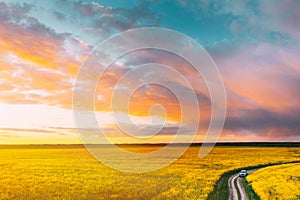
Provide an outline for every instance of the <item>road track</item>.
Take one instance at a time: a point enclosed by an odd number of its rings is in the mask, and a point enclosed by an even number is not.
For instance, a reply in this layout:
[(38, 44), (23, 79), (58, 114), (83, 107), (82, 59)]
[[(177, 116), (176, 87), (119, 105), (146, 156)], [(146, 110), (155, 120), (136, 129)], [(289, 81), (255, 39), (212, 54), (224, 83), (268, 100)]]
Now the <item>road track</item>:
[[(241, 178), (239, 177), (239, 173), (238, 173), (231, 176), (228, 181), (229, 191), (229, 200), (248, 200), (248, 197), (246, 192), (243, 186), (242, 181), (243, 178)], [(249, 170), (248, 173), (249, 174), (255, 171), (256, 170)], [(237, 187), (235, 186), (237, 185)], [(236, 185), (235, 184), (236, 182)]]

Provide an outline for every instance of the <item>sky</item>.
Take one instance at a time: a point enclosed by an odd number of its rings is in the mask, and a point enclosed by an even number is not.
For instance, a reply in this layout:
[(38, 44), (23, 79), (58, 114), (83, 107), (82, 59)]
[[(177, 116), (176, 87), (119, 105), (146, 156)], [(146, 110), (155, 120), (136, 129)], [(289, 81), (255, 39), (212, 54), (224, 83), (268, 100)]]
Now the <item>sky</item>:
[[(75, 129), (72, 100), (77, 75), (80, 68), (92, 50), (101, 42), (117, 34), (130, 29), (145, 27), (159, 27), (171, 29), (182, 33), (192, 38), (203, 46), (217, 65), (224, 82), (227, 98), (227, 113), (223, 131), (218, 141), (300, 141), (300, 29), (300, 2), (296, 0), (268, 0), (264, 1), (252, 0), (221, 1), (215, 0), (149, 0), (145, 1), (101, 0), (90, 1), (68, 0), (55, 0), (51, 1), (41, 0), (0, 0), (0, 144), (45, 144), (82, 143)], [(128, 136), (118, 129), (113, 117), (114, 113), (110, 106), (112, 92), (117, 81), (127, 72), (139, 65), (153, 62), (168, 65), (185, 75), (196, 93), (201, 115), (198, 133), (195, 142), (202, 141), (211, 116), (211, 101), (204, 81), (186, 61), (167, 52), (151, 50), (139, 50), (116, 60), (105, 73), (102, 81), (95, 93), (95, 115), (104, 132), (113, 142), (120, 143), (141, 142), (140, 138), (148, 137), (146, 142), (170, 142), (179, 127), (182, 114), (178, 100), (174, 94), (166, 88), (155, 84), (147, 84), (137, 89), (133, 94), (129, 102), (129, 109), (116, 111), (121, 116), (129, 116), (134, 124), (144, 128), (142, 131), (135, 133), (139, 140)], [(163, 77), (164, 73), (160, 76), (179, 90), (183, 97), (186, 93), (186, 85), (170, 75)], [(182, 142), (189, 134), (189, 124), (198, 117), (191, 114), (183, 123), (185, 132), (182, 136)], [(151, 76), (151, 71), (140, 71), (135, 78)], [(158, 135), (150, 137), (144, 131), (148, 132), (160, 130)], [(119, 86), (116, 90), (127, 90), (128, 85)], [(163, 110), (152, 107), (161, 103)], [(189, 103), (189, 98), (183, 98), (184, 103)], [(122, 123), (131, 130), (131, 124)], [(148, 118), (153, 110), (153, 118)], [(93, 68), (89, 72), (93, 76)]]

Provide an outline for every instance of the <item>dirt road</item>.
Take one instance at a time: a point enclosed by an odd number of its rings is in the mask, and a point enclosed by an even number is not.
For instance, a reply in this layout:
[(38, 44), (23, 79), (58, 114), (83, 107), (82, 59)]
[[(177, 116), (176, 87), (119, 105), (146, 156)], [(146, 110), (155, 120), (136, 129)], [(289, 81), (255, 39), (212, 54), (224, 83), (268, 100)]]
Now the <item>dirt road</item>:
[[(230, 191), (229, 195), (229, 199), (232, 200), (248, 200), (248, 197), (246, 192), (242, 184), (242, 178), (239, 177), (239, 173), (238, 173), (231, 176), (228, 181), (229, 191)], [(248, 175), (249, 174), (255, 171), (256, 170), (252, 170), (248, 171)]]

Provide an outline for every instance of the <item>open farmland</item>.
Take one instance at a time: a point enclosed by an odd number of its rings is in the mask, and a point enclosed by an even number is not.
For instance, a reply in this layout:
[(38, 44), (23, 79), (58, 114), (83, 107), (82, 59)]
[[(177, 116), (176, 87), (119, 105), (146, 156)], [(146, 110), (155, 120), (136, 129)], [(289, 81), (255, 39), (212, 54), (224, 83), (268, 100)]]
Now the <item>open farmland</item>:
[(286, 164), (275, 166), (268, 167), (260, 169), (247, 177), (247, 180), (251, 183), (254, 190), (260, 197), (262, 200), (267, 199), (282, 199), (291, 200), (300, 199), (300, 163), (294, 164)]
[[(274, 147), (215, 147), (212, 152), (202, 159), (198, 157), (199, 147), (190, 147), (186, 153), (174, 163), (167, 167), (157, 171), (143, 174), (134, 174), (116, 171), (100, 163), (91, 156), (84, 147), (77, 145), (67, 145), (63, 146), (0, 146), (0, 199), (205, 199), (212, 190), (215, 183), (224, 172), (245, 166), (251, 166), (262, 164), (300, 160), (298, 148)], [(158, 148), (154, 146), (136, 146), (132, 145), (123, 147), (130, 151), (150, 151)]]

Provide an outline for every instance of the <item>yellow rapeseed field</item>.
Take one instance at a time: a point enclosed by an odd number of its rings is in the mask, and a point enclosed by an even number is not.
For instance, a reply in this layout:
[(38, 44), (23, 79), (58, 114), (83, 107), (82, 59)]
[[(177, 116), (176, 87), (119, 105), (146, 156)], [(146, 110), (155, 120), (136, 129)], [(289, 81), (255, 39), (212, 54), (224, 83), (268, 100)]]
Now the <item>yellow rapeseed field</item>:
[[(0, 146), (0, 200), (9, 199), (205, 199), (213, 188), (214, 183), (218, 180), (222, 173), (226, 171), (245, 166), (250, 166), (281, 161), (288, 162), (286, 161), (300, 160), (299, 151), (295, 148), (276, 148), (232, 147), (216, 147), (209, 155), (202, 159), (198, 157), (199, 147), (192, 147), (179, 159), (173, 164), (158, 171), (141, 174), (134, 174), (116, 171), (102, 164), (91, 156), (84, 147), (80, 146)], [(128, 146), (126, 150), (135, 151), (147, 151), (158, 147), (148, 146)]]
[(247, 179), (252, 185), (255, 192), (259, 195), (262, 200), (278, 200), (276, 199), (285, 200), (293, 200), (300, 199), (300, 162), (295, 164), (287, 164), (275, 166), (267, 167), (259, 170), (248, 176)]

